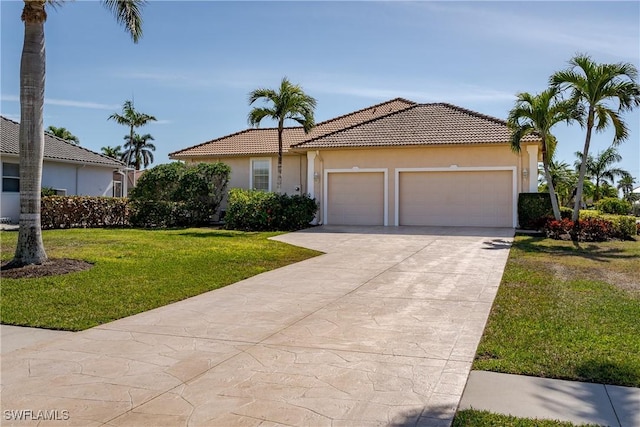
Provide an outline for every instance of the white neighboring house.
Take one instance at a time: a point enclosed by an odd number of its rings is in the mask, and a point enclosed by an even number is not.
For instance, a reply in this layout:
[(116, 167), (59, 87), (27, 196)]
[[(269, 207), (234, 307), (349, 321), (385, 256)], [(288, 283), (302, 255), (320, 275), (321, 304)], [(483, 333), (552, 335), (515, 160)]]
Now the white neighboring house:
[[(57, 195), (73, 195), (119, 197), (127, 193), (127, 180), (123, 178), (128, 169), (124, 163), (71, 143), (52, 135), (45, 133), (45, 141), (42, 177), (42, 187), (55, 188)], [(17, 223), (19, 219), (19, 128), (19, 124), (0, 115), (0, 146), (2, 186), (0, 200), (0, 218), (1, 222)]]

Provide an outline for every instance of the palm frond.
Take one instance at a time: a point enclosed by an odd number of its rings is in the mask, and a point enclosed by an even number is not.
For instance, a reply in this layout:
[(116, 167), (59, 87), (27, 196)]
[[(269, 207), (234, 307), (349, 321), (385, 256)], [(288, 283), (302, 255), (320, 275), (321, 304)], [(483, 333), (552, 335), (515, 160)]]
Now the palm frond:
[(142, 17), (141, 8), (145, 5), (146, 1), (144, 0), (103, 0), (102, 2), (114, 15), (118, 23), (124, 26), (126, 30), (131, 36), (135, 44), (142, 36)]

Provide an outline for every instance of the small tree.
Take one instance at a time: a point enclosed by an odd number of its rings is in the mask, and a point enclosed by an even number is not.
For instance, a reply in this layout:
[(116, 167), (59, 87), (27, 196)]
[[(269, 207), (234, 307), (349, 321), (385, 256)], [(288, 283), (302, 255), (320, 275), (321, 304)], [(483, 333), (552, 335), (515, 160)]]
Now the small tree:
[[(137, 143), (136, 138), (135, 129), (157, 120), (154, 116), (137, 111), (134, 106), (133, 101), (129, 100), (126, 100), (123, 105), (122, 110), (122, 114), (116, 113), (111, 114), (108, 118), (108, 120), (112, 120), (119, 124), (129, 127), (129, 135), (125, 138), (132, 147), (135, 147)], [(130, 159), (139, 160), (137, 156), (131, 156)], [(148, 139), (153, 139), (148, 133)], [(151, 164), (153, 161), (153, 156), (151, 155)], [(140, 169), (138, 164), (136, 171)]]
[(118, 145), (114, 147), (109, 146), (103, 147), (101, 147), (102, 154), (106, 156), (117, 160), (121, 160), (123, 155), (122, 150), (122, 145)]
[(550, 78), (551, 85), (562, 90), (568, 90), (572, 99), (581, 105), (586, 115), (586, 134), (576, 193), (576, 199), (572, 219), (577, 224), (580, 209), (592, 132), (595, 126), (596, 131), (602, 132), (612, 125), (615, 132), (613, 144), (618, 144), (628, 138), (628, 129), (620, 114), (625, 111), (629, 111), (640, 105), (640, 86), (637, 81), (638, 73), (636, 67), (629, 63), (599, 64), (593, 61), (588, 55), (581, 54), (576, 56), (569, 61), (569, 69), (555, 73)]
[(315, 126), (314, 115), (314, 110), (316, 106), (316, 100), (312, 97), (306, 94), (299, 85), (292, 84), (285, 76), (281, 82), (279, 91), (262, 88), (252, 91), (249, 95), (249, 104), (251, 105), (257, 100), (262, 99), (271, 104), (269, 107), (256, 107), (252, 109), (248, 116), (248, 121), (251, 126), (259, 126), (260, 122), (265, 118), (269, 118), (277, 121), (278, 143), (278, 153), (277, 180), (276, 191), (280, 194), (282, 185), (282, 177), (283, 133), (285, 120), (294, 120), (303, 127), (305, 133), (307, 133)]
[(617, 185), (617, 189), (622, 191), (623, 199), (627, 201), (632, 203), (640, 199), (640, 194), (636, 193), (633, 193), (634, 185), (636, 182), (635, 178), (630, 174), (626, 173), (619, 181)]
[(155, 139), (150, 134), (140, 135), (134, 133), (133, 141), (128, 134), (123, 138), (127, 141), (124, 146), (125, 151), (122, 155), (122, 159), (128, 166), (132, 166), (137, 170), (141, 170), (141, 166), (148, 167), (154, 160), (153, 152), (157, 149), (153, 143), (147, 142)]
[(45, 131), (45, 132), (67, 141), (76, 145), (79, 145), (80, 142), (78, 138), (65, 128), (61, 127), (49, 126)]
[(519, 93), (514, 108), (509, 112), (508, 125), (512, 132), (511, 139), (511, 147), (515, 152), (519, 152), (521, 148), (521, 140), (528, 135), (538, 135), (541, 140), (541, 145), (544, 173), (550, 196), (554, 216), (556, 220), (560, 220), (561, 216), (554, 187), (554, 182), (550, 174), (549, 165), (557, 143), (555, 136), (551, 132), (551, 128), (558, 123), (563, 122), (580, 121), (580, 112), (575, 102), (558, 100), (556, 96), (558, 92), (555, 88), (550, 88), (537, 95), (532, 95), (528, 93)]
[[(585, 177), (593, 181), (595, 186), (594, 203), (602, 198), (603, 186), (605, 184), (613, 185), (615, 177), (629, 175), (629, 173), (621, 168), (613, 167), (613, 164), (621, 161), (622, 157), (618, 152), (615, 147), (610, 147), (599, 153), (594, 158), (590, 153), (587, 157)], [(583, 152), (575, 152), (577, 159), (575, 163), (576, 170), (580, 170), (582, 166)]]

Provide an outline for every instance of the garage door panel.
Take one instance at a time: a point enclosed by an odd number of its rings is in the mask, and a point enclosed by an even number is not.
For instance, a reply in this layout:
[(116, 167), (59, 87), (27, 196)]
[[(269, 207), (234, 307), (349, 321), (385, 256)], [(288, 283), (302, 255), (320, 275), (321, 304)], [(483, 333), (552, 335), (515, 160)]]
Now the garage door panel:
[(375, 172), (343, 173), (334, 172), (328, 174), (328, 184), (327, 223), (337, 225), (383, 225), (384, 221), (384, 174)]
[(513, 227), (513, 201), (512, 174), (510, 170), (503, 171), (405, 172), (399, 173), (399, 225), (467, 226)]

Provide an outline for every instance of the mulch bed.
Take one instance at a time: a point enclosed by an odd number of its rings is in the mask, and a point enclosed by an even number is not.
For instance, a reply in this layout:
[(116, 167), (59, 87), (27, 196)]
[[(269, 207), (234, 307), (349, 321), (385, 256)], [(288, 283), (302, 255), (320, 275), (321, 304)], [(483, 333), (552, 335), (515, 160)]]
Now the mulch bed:
[(20, 279), (25, 278), (35, 278), (67, 274), (72, 272), (76, 272), (88, 270), (92, 268), (93, 264), (85, 261), (72, 259), (60, 258), (62, 259), (50, 259), (45, 263), (37, 265), (30, 265), (19, 267), (8, 266), (9, 262), (4, 262), (0, 268), (2, 278)]

